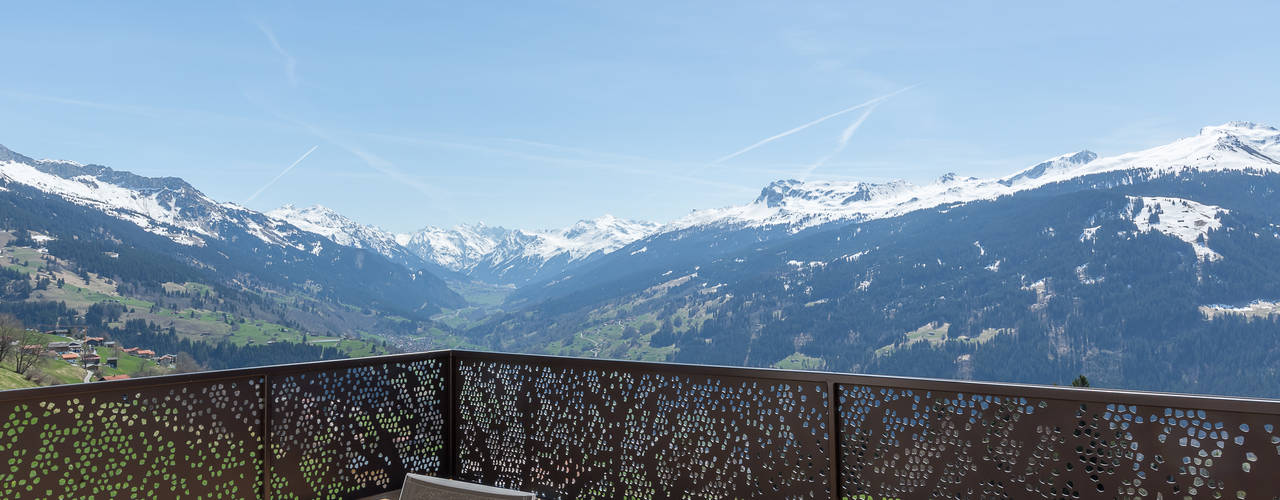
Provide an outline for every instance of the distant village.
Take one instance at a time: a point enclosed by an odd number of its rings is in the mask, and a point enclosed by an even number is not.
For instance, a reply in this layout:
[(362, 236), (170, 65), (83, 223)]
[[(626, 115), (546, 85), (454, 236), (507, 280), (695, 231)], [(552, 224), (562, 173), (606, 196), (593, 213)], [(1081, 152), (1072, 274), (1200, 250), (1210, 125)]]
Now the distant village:
[[(82, 328), (62, 328), (41, 331), (47, 335), (64, 337), (73, 339), (68, 341), (51, 341), (44, 344), (23, 345), (23, 351), (37, 351), (42, 355), (59, 358), (63, 361), (86, 370), (89, 374), (85, 381), (121, 380), (130, 378), (128, 374), (102, 375), (102, 366), (119, 369), (119, 357), (120, 353), (155, 362), (158, 367), (171, 369), (176, 368), (177, 355), (167, 353), (159, 355), (153, 350), (136, 346), (130, 347), (121, 346), (115, 341), (107, 340), (103, 337), (87, 336)], [(112, 349), (115, 355), (104, 358), (98, 354), (98, 347)]]

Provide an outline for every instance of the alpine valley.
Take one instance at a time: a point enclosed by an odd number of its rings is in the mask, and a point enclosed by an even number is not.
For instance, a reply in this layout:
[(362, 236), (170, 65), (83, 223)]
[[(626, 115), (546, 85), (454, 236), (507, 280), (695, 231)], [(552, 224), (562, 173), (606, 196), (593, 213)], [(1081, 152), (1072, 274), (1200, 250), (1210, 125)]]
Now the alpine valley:
[(553, 230), (512, 229), (478, 224), (392, 234), (322, 207), (285, 207), (265, 213), (211, 199), (181, 179), (143, 177), (101, 166), (29, 158), (0, 147), (1, 310), (31, 325), (79, 325), (117, 337), (169, 343), (211, 368), (444, 347), (1036, 383), (1066, 383), (1080, 373), (1104, 387), (1280, 397), (1280, 129), (1235, 121), (1153, 149), (1106, 157), (1087, 151), (1065, 154), (999, 178), (983, 179), (949, 174), (929, 184), (777, 180), (746, 205), (698, 210), (665, 225), (602, 216)]

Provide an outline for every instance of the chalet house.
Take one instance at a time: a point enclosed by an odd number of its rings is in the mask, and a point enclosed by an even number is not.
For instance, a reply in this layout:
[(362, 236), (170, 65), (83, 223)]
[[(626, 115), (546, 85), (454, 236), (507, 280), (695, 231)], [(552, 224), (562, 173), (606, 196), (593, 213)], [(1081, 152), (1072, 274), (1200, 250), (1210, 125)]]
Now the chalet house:
[(101, 344), (104, 347), (112, 348), (116, 346), (116, 342), (114, 341), (102, 341)]
[(74, 365), (80, 357), (77, 353), (68, 352), (61, 354), (61, 358), (69, 363)]
[(93, 346), (98, 346), (103, 345), (105, 338), (103, 337), (85, 337), (84, 342), (86, 345)]
[(128, 348), (122, 349), (122, 351), (128, 354), (134, 355), (138, 352), (140, 348), (136, 347), (130, 347), (132, 348)]
[(70, 352), (70, 347), (69, 342), (50, 342), (47, 344), (47, 348), (52, 351), (60, 354)]
[(134, 354), (139, 357), (146, 359), (153, 359), (156, 353), (152, 350), (137, 350)]
[(172, 354), (166, 354), (155, 359), (157, 363), (163, 366), (167, 366), (171, 368), (176, 365), (176, 356)]
[(71, 341), (67, 343), (68, 348), (71, 352), (78, 353), (82, 351), (83, 347), (83, 343), (80, 341)]
[(129, 375), (122, 374), (118, 375), (112, 375), (101, 378), (106, 381), (119, 380), (130, 379)]
[(86, 368), (99, 365), (101, 361), (101, 357), (99, 355), (90, 353), (82, 357), (81, 363)]

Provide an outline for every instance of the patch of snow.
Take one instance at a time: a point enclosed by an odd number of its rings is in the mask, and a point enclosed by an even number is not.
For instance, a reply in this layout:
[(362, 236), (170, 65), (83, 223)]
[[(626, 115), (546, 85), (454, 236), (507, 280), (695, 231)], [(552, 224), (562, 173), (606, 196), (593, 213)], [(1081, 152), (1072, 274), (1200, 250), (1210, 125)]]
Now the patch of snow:
[(1253, 317), (1280, 314), (1280, 302), (1276, 301), (1262, 300), (1256, 300), (1244, 306), (1236, 306), (1217, 304), (1206, 305), (1200, 307), (1201, 312), (1210, 317), (1221, 314), (1235, 314), (1249, 316)]
[[(412, 262), (407, 253), (398, 241), (396, 236), (373, 226), (361, 224), (329, 208), (319, 205), (302, 208), (298, 208), (292, 205), (285, 205), (279, 208), (266, 213), (269, 217), (289, 224), (303, 231), (322, 236), (339, 245), (372, 250), (396, 262), (407, 263)], [(318, 243), (309, 252), (319, 256), (320, 249)]]
[(847, 262), (855, 262), (859, 260), (863, 256), (869, 253), (869, 249), (852, 254), (846, 255), (840, 258)]
[(1146, 233), (1153, 230), (1178, 239), (1190, 244), (1199, 260), (1218, 261), (1222, 256), (1208, 247), (1208, 233), (1222, 227), (1220, 216), (1229, 213), (1227, 209), (1180, 198), (1164, 197), (1131, 197), (1129, 209), (1131, 219), (1141, 232)]
[(1095, 240), (1097, 231), (1102, 226), (1095, 226), (1093, 227), (1085, 228), (1082, 232), (1079, 239), (1082, 243), (1087, 241), (1091, 241)]
[(635, 255), (646, 252), (648, 250), (647, 246), (643, 246), (643, 247), (637, 250), (630, 252), (630, 255)]
[[(198, 192), (177, 191), (161, 188), (144, 192), (103, 181), (87, 174), (63, 177), (41, 170), (34, 165), (11, 160), (0, 163), (0, 177), (9, 181), (30, 186), (44, 192), (56, 195), (76, 204), (90, 207), (135, 224), (148, 232), (176, 239), (193, 240), (193, 236), (179, 236), (184, 230), (211, 237), (218, 237), (192, 216), (185, 214), (174, 202), (174, 195), (190, 196), (202, 202), (214, 203)], [(66, 165), (81, 166), (70, 162), (57, 162)]]
[(1101, 276), (1096, 278), (1088, 276), (1088, 268), (1089, 264), (1085, 263), (1075, 268), (1076, 275), (1080, 284), (1091, 285), (1105, 281), (1105, 277)]

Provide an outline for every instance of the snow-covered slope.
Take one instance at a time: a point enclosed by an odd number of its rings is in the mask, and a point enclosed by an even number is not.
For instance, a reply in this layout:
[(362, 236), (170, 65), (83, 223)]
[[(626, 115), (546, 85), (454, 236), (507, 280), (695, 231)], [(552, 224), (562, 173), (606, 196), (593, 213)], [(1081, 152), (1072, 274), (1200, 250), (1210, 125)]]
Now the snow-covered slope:
[(52, 160), (34, 160), (0, 146), (0, 183), (10, 182), (27, 185), (44, 192), (56, 195), (79, 205), (90, 207), (135, 224), (149, 232), (163, 236), (183, 245), (204, 246), (208, 238), (219, 239), (228, 224), (235, 225), (267, 243), (303, 249), (305, 245), (296, 239), (297, 229), (259, 213), (231, 203), (218, 203), (181, 179), (172, 177), (150, 178), (98, 165), (83, 165), (75, 162)]
[(621, 219), (608, 214), (595, 219), (582, 220), (566, 228), (531, 232), (522, 232), (533, 237), (532, 241), (523, 247), (521, 255), (549, 260), (560, 255), (568, 255), (570, 261), (581, 260), (599, 252), (607, 253), (647, 236), (660, 226), (654, 223)]
[[(116, 258), (136, 264), (120, 267), (128, 279), (147, 280), (164, 278), (209, 280), (238, 290), (269, 291), (298, 290), (320, 300), (341, 302), (350, 305), (389, 308), (402, 315), (430, 314), (442, 307), (455, 307), (465, 301), (429, 270), (408, 269), (363, 250), (350, 248), (313, 232), (319, 230), (318, 218), (299, 220), (307, 229), (231, 203), (218, 203), (181, 179), (170, 177), (151, 178), (98, 165), (51, 160), (35, 160), (0, 147), (0, 201), (7, 207), (6, 228), (64, 242), (59, 249), (50, 244), (49, 252), (62, 252), (60, 258), (81, 259), (87, 249), (101, 249)], [(156, 260), (157, 271), (138, 271), (140, 260)], [(112, 273), (111, 266), (101, 266), (98, 272)], [(417, 258), (403, 251), (408, 259)]]
[(794, 231), (830, 222), (868, 220), (891, 217), (917, 210), (951, 204), (991, 199), (1089, 175), (1109, 172), (1132, 171), (1135, 176), (1153, 177), (1188, 171), (1250, 170), (1280, 172), (1280, 130), (1247, 122), (1232, 122), (1221, 126), (1205, 127), (1198, 135), (1146, 150), (1102, 158), (1087, 150), (1053, 158), (1006, 177), (993, 179), (961, 178), (949, 174), (928, 185), (916, 185), (902, 181), (879, 184), (854, 182), (782, 180), (770, 184), (752, 204), (717, 209), (699, 210), (667, 226), (664, 231), (711, 225), (742, 226), (746, 227), (785, 226)]
[(415, 270), (422, 266), (423, 261), (402, 246), (392, 234), (373, 226), (361, 224), (329, 208), (319, 205), (302, 208), (289, 204), (266, 213), (270, 217), (290, 224), (302, 230), (323, 236), (340, 245), (375, 251), (393, 261)]
[(507, 283), (522, 283), (532, 279), (557, 273), (567, 266), (578, 263), (595, 256), (606, 254), (652, 233), (660, 226), (655, 223), (633, 221), (606, 215), (595, 219), (583, 220), (565, 228), (546, 230), (526, 230), (487, 226), (483, 224), (457, 226), (451, 229), (429, 227), (410, 235), (400, 235), (396, 237), (409, 250), (423, 259), (449, 269), (481, 279)]
[(1223, 226), (1219, 217), (1230, 212), (1223, 208), (1174, 197), (1130, 197), (1129, 211), (1132, 215), (1132, 220), (1140, 232), (1149, 232), (1153, 230), (1186, 242), (1192, 246), (1198, 258), (1211, 261), (1222, 259), (1221, 255), (1208, 247), (1208, 233)]
[(472, 269), (492, 253), (499, 243), (508, 237), (513, 231), (500, 227), (488, 226), (482, 223), (467, 225), (460, 225), (450, 229), (428, 227), (411, 234), (400, 234), (395, 237), (400, 244), (419, 257), (453, 271), (464, 272)]

